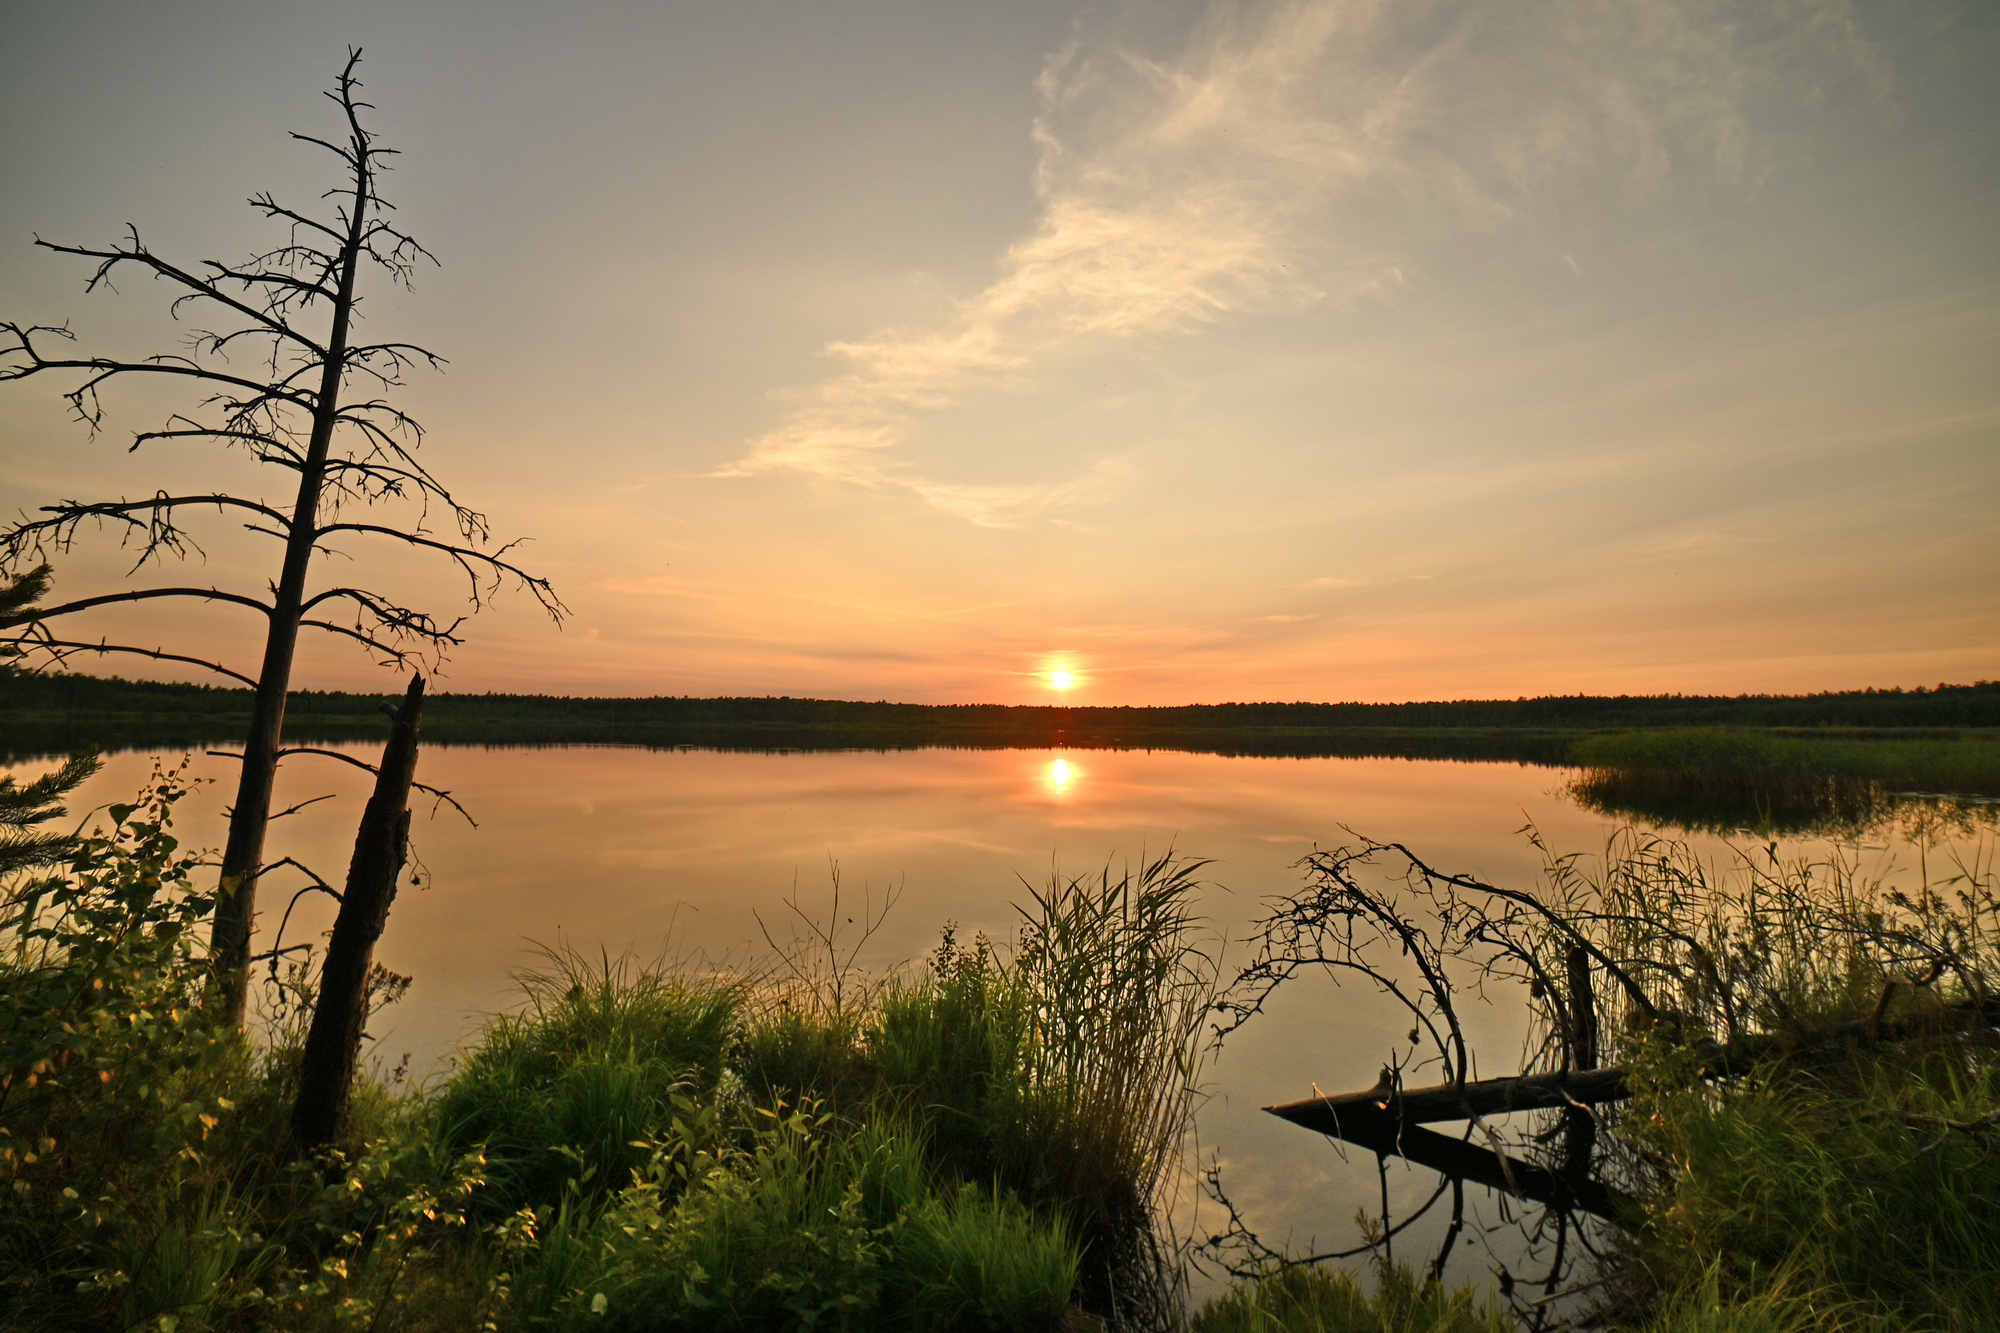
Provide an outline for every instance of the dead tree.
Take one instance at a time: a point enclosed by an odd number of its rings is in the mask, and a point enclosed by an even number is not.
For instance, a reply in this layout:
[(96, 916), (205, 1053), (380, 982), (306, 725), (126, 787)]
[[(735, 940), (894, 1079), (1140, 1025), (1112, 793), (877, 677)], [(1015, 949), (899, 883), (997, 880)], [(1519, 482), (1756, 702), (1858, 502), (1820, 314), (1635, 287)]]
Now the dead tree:
[[(152, 380), (185, 381), (199, 398), (157, 429), (139, 432), (130, 446), (204, 441), (246, 451), (260, 463), (292, 476), (285, 500), (190, 487), (133, 499), (60, 501), (0, 532), (0, 569), (69, 550), (83, 528), (111, 527), (139, 552), (133, 572), (202, 551), (186, 520), (209, 510), (279, 544), (269, 587), (255, 592), (196, 585), (129, 587), (0, 617), (0, 641), (47, 668), (80, 653), (122, 652), (206, 668), (252, 688), (256, 696), (221, 868), (221, 897), (213, 925), (213, 952), (225, 1003), (241, 1022), (255, 905), (286, 703), (300, 631), (309, 628), (357, 642), (389, 667), (435, 662), (459, 640), (463, 617), (444, 621), (373, 591), (314, 579), (318, 558), (348, 539), (379, 538), (455, 564), (466, 578), (469, 609), (475, 611), (506, 581), (517, 583), (559, 622), (565, 610), (549, 583), (512, 563), (511, 544), (493, 545), (484, 516), (463, 504), (415, 457), (424, 429), (385, 397), (416, 365), (440, 366), (442, 358), (415, 344), (357, 340), (362, 279), (373, 272), (403, 287), (430, 252), (394, 223), (377, 186), (392, 154), (364, 124), (354, 49), (328, 96), (340, 110), (343, 130), (335, 137), (291, 136), (331, 152), (341, 165), (330, 208), (320, 215), (287, 207), (266, 193), (251, 198), (252, 207), (289, 233), (283, 244), (239, 264), (176, 264), (150, 250), (134, 226), (111, 248), (35, 243), (94, 263), (92, 292), (130, 270), (166, 283), (176, 292), (170, 311), (221, 322), (192, 330), (184, 352), (129, 360), (61, 354), (69, 329), (0, 322), (0, 381), (51, 375), (75, 378), (64, 398), (93, 436), (103, 423), (106, 384)], [(261, 615), (265, 629), (262, 663), (253, 674), (212, 659), (88, 637), (70, 629), (71, 616), (156, 599), (196, 599)], [(362, 521), (398, 501), (402, 521)]]
[(294, 1146), (308, 1152), (334, 1143), (346, 1118), (356, 1061), (368, 1014), (368, 984), (375, 945), (384, 930), (400, 874), (407, 860), (410, 813), (407, 807), (418, 753), (418, 726), (424, 690), (423, 676), (413, 676), (401, 708), (393, 714), (393, 731), (384, 751), (373, 794), (364, 811), (321, 974), (317, 1000), (301, 1059), (299, 1086), (292, 1124)]

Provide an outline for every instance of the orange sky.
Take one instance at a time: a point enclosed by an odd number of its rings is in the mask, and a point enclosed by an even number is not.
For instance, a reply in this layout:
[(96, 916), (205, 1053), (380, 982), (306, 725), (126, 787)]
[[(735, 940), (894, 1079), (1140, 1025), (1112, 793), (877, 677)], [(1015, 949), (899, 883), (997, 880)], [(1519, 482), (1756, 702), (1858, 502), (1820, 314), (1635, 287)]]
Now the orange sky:
[[(0, 151), (0, 318), (72, 326), (88, 351), (172, 351), (162, 290), (136, 281), (86, 298), (76, 263), (32, 250), (32, 236), (102, 244), (131, 220), (166, 254), (234, 259), (272, 240), (239, 200), (265, 188), (304, 202), (329, 183), (319, 161), (282, 131), (327, 132), (326, 87), (347, 43), (364, 44), (374, 126), (403, 153), (389, 195), (444, 266), (368, 296), (371, 335), (426, 342), (451, 360), (400, 394), (430, 428), (429, 462), (548, 575), (576, 614), (558, 633), (517, 597), (474, 620), (444, 687), (585, 693), (778, 694), (939, 701), (1047, 701), (1058, 669), (1083, 703), (1816, 690), (2000, 676), (2000, 197), (2000, 11), (1978, 3), (1441, 3), (680, 5), (77, 3), (12, 16), (0, 72), (9, 136)], [(226, 459), (124, 445), (186, 400), (124, 395), (93, 442), (42, 380), (0, 388), (0, 508), (222, 485), (276, 498), (282, 484)], [(106, 612), (87, 634), (254, 656), (238, 614)], [(337, 575), (446, 612), (458, 594), (437, 571), (358, 546)], [(58, 564), (60, 595), (118, 586), (128, 566), (110, 533)], [(268, 553), (222, 527), (195, 577), (256, 590)], [(303, 655), (300, 686), (388, 686), (358, 651), (328, 643)]]

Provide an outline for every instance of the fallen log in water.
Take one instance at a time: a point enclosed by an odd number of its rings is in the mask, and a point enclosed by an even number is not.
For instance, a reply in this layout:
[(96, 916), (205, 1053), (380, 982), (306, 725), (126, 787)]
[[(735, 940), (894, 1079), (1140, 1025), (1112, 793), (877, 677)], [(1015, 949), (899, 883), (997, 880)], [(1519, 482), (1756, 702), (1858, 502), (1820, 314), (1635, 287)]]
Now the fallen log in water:
[(1621, 1069), (1599, 1069), (1502, 1078), (1397, 1091), (1387, 1077), (1371, 1089), (1334, 1095), (1323, 1095), (1265, 1109), (1274, 1115), (1315, 1131), (1359, 1142), (1355, 1134), (1376, 1135), (1405, 1126), (1488, 1117), (1516, 1112), (1619, 1101), (1630, 1095)]
[(1584, 1173), (1562, 1173), (1506, 1156), (1498, 1147), (1487, 1147), (1420, 1127), (1427, 1122), (1468, 1120), (1520, 1111), (1620, 1100), (1629, 1095), (1621, 1070), (1578, 1071), (1490, 1080), (1397, 1092), (1388, 1070), (1374, 1088), (1263, 1108), (1290, 1122), (1382, 1154), (1399, 1156), (1444, 1173), (1520, 1197), (1613, 1220), (1621, 1214), (1622, 1196)]
[[(1497, 1146), (1487, 1147), (1420, 1127), (1428, 1123), (1478, 1120), (1523, 1111), (1587, 1107), (1625, 1100), (1632, 1094), (1624, 1070), (1577, 1069), (1400, 1090), (1388, 1069), (1372, 1089), (1309, 1098), (1263, 1109), (1296, 1125), (1381, 1153), (1401, 1156), (1445, 1173), (1526, 1198), (1616, 1219), (1621, 1197), (1600, 1182), (1578, 1173), (1558, 1172), (1506, 1157)], [(1903, 1039), (1922, 1031), (1956, 1030), (2000, 1023), (2000, 999), (1961, 999), (1898, 1022), (1884, 1022), (1888, 990), (1872, 1016), (1798, 1034), (1772, 1033), (1747, 1035), (1727, 1045), (1708, 1042), (1698, 1074), (1708, 1079), (1743, 1074), (1756, 1062), (1778, 1056), (1812, 1059), (1828, 1057), (1851, 1045)]]
[[(1386, 1128), (1487, 1117), (1523, 1111), (1594, 1105), (1624, 1100), (1631, 1096), (1624, 1070), (1606, 1068), (1558, 1071), (1397, 1090), (1387, 1069), (1376, 1086), (1360, 1091), (1314, 1097), (1266, 1108), (1270, 1113), (1318, 1132), (1353, 1140), (1356, 1133), (1372, 1134)], [(1770, 1033), (1746, 1035), (1729, 1044), (1705, 1043), (1699, 1075), (1709, 1078), (1746, 1074), (1755, 1063), (1777, 1057), (1816, 1059), (1836, 1056), (1845, 1046), (1908, 1038), (1923, 1031), (1950, 1031), (2000, 1023), (2000, 999), (1953, 1001), (1924, 1014), (1889, 1023), (1876, 1015), (1798, 1034)]]

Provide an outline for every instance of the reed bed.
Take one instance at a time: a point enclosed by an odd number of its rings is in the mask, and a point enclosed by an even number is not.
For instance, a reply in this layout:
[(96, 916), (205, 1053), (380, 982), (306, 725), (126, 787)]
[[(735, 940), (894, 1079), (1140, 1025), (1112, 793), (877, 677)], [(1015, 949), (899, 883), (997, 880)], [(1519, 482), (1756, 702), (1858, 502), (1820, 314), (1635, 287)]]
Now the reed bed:
[(1895, 821), (1946, 820), (1968, 833), (2000, 821), (2000, 740), (1989, 736), (1965, 736), (1949, 739), (1874, 739), (1862, 741), (1797, 737), (1745, 731), (1692, 728), (1624, 733), (1583, 739), (1570, 746), (1569, 759), (1583, 770), (1570, 789), (1582, 804), (1615, 816), (1633, 816), (1699, 830), (1849, 835)]

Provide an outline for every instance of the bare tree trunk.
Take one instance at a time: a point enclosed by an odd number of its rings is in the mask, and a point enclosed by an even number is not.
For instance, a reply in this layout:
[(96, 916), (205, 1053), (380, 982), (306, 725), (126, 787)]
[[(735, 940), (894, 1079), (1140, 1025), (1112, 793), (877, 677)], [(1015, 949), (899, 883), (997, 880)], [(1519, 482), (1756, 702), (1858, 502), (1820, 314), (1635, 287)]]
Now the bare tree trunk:
[(346, 883), (322, 970), (317, 1002), (301, 1061), (299, 1090), (293, 1116), (293, 1143), (305, 1153), (336, 1141), (346, 1117), (360, 1042), (367, 1018), (367, 986), (375, 943), (381, 937), (406, 857), (410, 816), (407, 806), (418, 752), (417, 728), (425, 686), (422, 676), (413, 676), (384, 752), (374, 791), (362, 818)]
[(306, 456), (303, 460), (281, 574), (275, 587), (266, 644), (220, 876), (220, 894), (212, 926), (211, 947), (227, 1016), (239, 1029), (244, 1021), (256, 896), (281, 741), (282, 727), (310, 566), (320, 536), (319, 511), (348, 358), (351, 316), (373, 186), (365, 148), (357, 125), (353, 206), (340, 259), (338, 282)]

